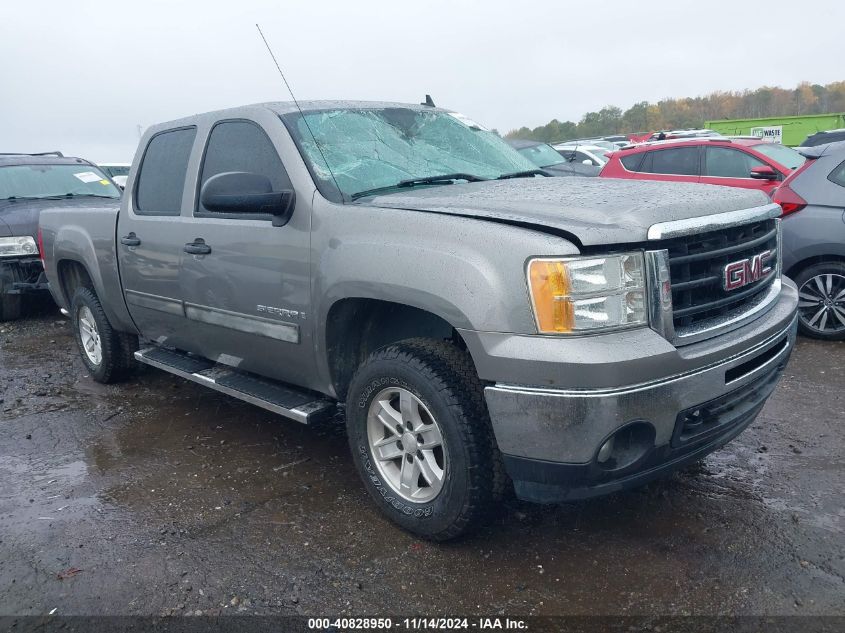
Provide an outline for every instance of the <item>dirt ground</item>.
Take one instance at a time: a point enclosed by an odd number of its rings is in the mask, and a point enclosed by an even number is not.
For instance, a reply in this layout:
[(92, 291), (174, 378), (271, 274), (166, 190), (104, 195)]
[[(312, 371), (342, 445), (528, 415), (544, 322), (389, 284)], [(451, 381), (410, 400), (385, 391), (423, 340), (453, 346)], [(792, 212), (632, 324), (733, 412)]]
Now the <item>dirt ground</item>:
[(473, 614), (544, 615), (573, 614), (716, 614), (845, 615), (845, 344), (800, 340), (781, 385), (757, 421), (737, 439), (695, 467), (639, 490), (571, 505), (543, 507), (509, 501), (491, 526), (463, 541), (439, 546), (421, 541), (391, 525), (369, 502), (355, 474), (342, 431), (333, 427), (307, 428), (156, 370), (144, 370), (127, 383), (102, 387), (87, 377), (63, 316), (45, 314), (0, 327), (0, 614), (197, 614)]

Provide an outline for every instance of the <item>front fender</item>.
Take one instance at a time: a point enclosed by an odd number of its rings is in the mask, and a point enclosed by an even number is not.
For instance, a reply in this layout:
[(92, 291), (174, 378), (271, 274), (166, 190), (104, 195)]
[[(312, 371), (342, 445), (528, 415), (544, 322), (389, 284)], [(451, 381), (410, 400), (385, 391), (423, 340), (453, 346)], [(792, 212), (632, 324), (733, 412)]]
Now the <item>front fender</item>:
[(534, 334), (536, 330), (525, 277), (525, 264), (533, 256), (575, 255), (579, 252), (572, 243), (554, 235), (498, 222), (426, 212), (352, 205), (337, 205), (315, 197), (312, 239), (313, 266), (312, 310), (319, 328), (314, 340), (318, 342), (318, 359), (326, 356), (325, 322), (332, 306), (338, 301), (348, 298), (376, 299), (413, 307), (435, 314), (457, 329)]

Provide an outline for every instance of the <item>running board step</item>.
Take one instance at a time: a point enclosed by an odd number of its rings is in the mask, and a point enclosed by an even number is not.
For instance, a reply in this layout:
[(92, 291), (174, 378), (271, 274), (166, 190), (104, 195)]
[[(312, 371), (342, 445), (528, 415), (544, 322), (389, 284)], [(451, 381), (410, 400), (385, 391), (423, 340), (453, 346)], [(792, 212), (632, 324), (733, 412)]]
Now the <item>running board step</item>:
[(141, 362), (184, 378), (302, 423), (308, 424), (329, 419), (334, 415), (336, 408), (334, 401), (313, 393), (279, 382), (263, 378), (222, 365), (194, 355), (153, 346), (134, 352), (135, 359)]

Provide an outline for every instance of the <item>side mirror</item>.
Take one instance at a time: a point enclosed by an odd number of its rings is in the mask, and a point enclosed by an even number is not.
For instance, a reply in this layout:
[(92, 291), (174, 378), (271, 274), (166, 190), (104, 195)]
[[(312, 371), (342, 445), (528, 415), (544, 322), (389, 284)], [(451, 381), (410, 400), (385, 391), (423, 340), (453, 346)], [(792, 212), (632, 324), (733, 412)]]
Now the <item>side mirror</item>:
[(582, 159), (582, 164), (590, 166), (594, 165), (593, 164), (592, 160), (588, 159), (584, 159), (583, 161)]
[(769, 180), (778, 180), (779, 175), (770, 165), (762, 165), (761, 166), (753, 167), (750, 173), (750, 177), (754, 179)]
[(267, 177), (259, 174), (244, 172), (226, 172), (210, 177), (203, 186), (200, 195), (201, 204), (208, 210), (221, 213), (265, 215), (273, 215), (272, 226), (283, 226), (290, 220), (295, 204), (295, 195), (293, 190), (273, 191), (272, 184)]

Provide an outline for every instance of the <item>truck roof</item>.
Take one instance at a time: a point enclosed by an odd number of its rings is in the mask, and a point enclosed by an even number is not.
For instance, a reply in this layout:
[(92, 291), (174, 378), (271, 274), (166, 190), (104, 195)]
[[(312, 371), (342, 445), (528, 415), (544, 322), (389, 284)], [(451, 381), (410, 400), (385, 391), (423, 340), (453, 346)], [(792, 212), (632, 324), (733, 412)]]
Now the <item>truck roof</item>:
[(174, 120), (159, 123), (150, 127), (147, 131), (153, 133), (166, 129), (194, 124), (202, 120), (232, 117), (243, 114), (251, 110), (268, 110), (280, 115), (297, 112), (300, 108), (303, 112), (309, 112), (334, 109), (370, 109), (399, 108), (426, 111), (451, 112), (451, 110), (419, 104), (412, 104), (397, 102), (365, 101), (347, 100), (310, 100), (298, 102), (298, 106), (292, 101), (268, 102), (245, 105), (227, 109), (206, 112)]
[(46, 154), (28, 154), (2, 153), (0, 156), (0, 166), (5, 166), (35, 164), (91, 164), (86, 160), (78, 157), (58, 156), (52, 153)]

